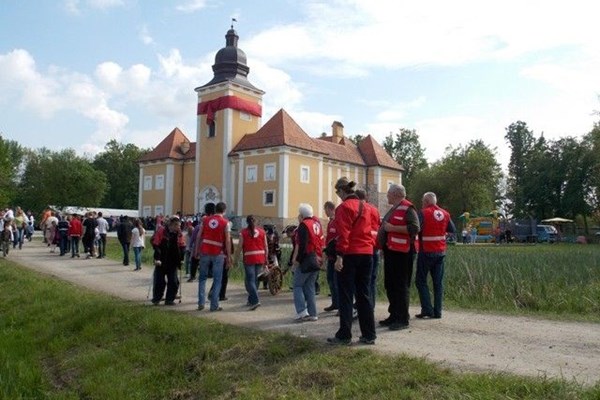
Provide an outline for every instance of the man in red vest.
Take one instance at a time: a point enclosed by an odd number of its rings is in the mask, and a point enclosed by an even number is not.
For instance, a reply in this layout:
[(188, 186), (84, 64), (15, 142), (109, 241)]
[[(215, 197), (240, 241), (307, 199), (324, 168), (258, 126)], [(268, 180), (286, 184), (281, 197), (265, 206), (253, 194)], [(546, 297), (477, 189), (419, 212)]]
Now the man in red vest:
[(382, 244), (384, 256), (384, 284), (389, 303), (389, 317), (379, 322), (381, 326), (386, 326), (391, 330), (399, 330), (409, 328), (409, 317), (410, 283), (412, 278), (414, 255), (418, 251), (416, 238), (420, 228), (418, 216), (415, 208), (411, 202), (406, 199), (406, 191), (403, 185), (392, 184), (389, 188), (387, 194), (388, 203), (392, 205), (391, 209), (386, 213), (378, 233), (378, 239), (385, 231), (385, 239)]
[[(455, 233), (455, 227), (448, 212), (437, 205), (437, 198), (434, 192), (428, 192), (423, 195), (422, 203), (423, 207), (420, 212), (421, 229), (420, 238), (420, 252), (418, 256), (415, 283), (418, 290), (421, 306), (421, 313), (416, 315), (416, 318), (441, 318), (442, 312), (443, 281), (446, 246), (446, 233)], [(434, 304), (432, 308), (429, 290), (427, 283), (427, 276), (431, 272), (433, 286)]]
[(200, 268), (198, 294), (198, 310), (203, 310), (205, 307), (206, 293), (206, 283), (208, 276), (208, 269), (212, 265), (213, 279), (212, 290), (210, 294), (210, 311), (221, 311), (222, 309), (219, 305), (219, 298), (224, 271), (225, 268), (229, 269), (232, 264), (231, 230), (229, 221), (223, 216), (226, 209), (225, 203), (219, 202), (215, 208), (216, 214), (204, 217), (201, 223), (198, 251), (200, 262)]

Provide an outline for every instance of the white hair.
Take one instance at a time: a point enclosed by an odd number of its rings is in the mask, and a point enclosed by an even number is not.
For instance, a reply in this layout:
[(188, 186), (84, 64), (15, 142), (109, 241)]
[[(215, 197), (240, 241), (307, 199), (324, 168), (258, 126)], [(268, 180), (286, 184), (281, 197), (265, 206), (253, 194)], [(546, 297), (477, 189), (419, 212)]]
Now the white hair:
[(437, 203), (437, 198), (435, 193), (433, 192), (427, 192), (423, 195), (423, 199), (425, 199), (427, 200), (429, 204), (436, 205)]
[(306, 203), (301, 203), (299, 206), (299, 214), (302, 218), (306, 218), (313, 217), (313, 209), (311, 205)]
[(391, 184), (388, 189), (388, 193), (396, 197), (406, 197), (406, 190), (404, 186), (403, 185), (395, 184)]

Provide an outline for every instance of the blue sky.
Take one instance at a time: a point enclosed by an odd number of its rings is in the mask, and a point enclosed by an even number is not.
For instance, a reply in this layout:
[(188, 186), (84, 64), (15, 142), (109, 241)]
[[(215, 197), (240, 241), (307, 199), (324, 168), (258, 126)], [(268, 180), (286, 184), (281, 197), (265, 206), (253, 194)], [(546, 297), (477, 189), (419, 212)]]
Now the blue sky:
[(335, 0), (327, 1), (257, 0), (253, 1), (221, 0), (3, 0), (0, 4), (0, 133), (30, 148), (73, 148), (80, 154), (96, 155), (111, 138), (151, 148), (176, 126), (195, 141), (196, 95), (193, 89), (211, 80), (215, 53), (226, 43), (224, 37), (233, 16), (240, 46), (247, 54), (251, 83), (265, 91), (263, 123), (282, 107), (314, 138), (330, 130), (334, 119), (343, 122), (346, 135), (371, 134), (380, 141), (400, 128), (416, 129), (430, 162), (440, 159), (448, 145), (457, 146), (478, 138), (497, 149), (498, 158), (505, 167), (510, 153), (504, 140), (505, 127), (521, 119), (536, 133), (551, 139), (588, 133), (597, 119), (592, 111), (600, 109), (600, 43), (596, 29), (600, 3), (584, 0), (554, 1), (473, 1)]

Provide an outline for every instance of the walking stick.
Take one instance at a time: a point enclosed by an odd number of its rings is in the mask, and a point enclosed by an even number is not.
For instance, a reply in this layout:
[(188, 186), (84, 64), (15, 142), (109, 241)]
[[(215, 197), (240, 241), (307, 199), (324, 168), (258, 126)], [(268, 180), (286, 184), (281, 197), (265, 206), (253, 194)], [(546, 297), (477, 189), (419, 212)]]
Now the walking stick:
[(179, 271), (180, 269), (179, 278), (179, 304), (181, 304), (182, 298), (182, 269), (180, 266)]

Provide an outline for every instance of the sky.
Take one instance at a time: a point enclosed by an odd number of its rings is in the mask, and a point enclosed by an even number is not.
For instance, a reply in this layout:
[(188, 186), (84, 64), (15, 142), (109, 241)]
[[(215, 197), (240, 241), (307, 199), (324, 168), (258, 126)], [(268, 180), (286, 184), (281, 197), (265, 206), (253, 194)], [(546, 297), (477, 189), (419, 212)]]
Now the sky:
[(550, 139), (587, 134), (599, 118), (594, 112), (600, 109), (600, 42), (597, 31), (600, 2), (585, 0), (506, 1), (305, 0), (1, 0), (0, 5), (0, 135), (30, 148), (73, 149), (80, 155), (97, 155), (111, 139), (145, 148), (154, 147), (177, 126), (195, 142), (197, 94), (193, 90), (211, 80), (215, 53), (225, 45), (225, 35), (232, 22), (240, 38), (238, 45), (247, 55), (250, 82), (266, 92), (263, 98), (263, 124), (282, 107), (313, 138), (331, 130), (332, 121), (341, 121), (347, 136), (372, 134), (381, 144), (386, 136), (403, 128), (416, 130), (429, 162), (439, 161), (449, 146), (458, 147), (480, 138), (494, 150), (505, 169), (511, 153), (504, 139), (505, 129), (512, 123), (523, 120), (534, 133)]

